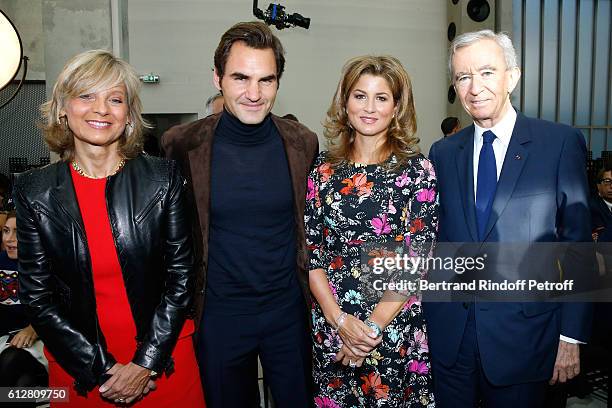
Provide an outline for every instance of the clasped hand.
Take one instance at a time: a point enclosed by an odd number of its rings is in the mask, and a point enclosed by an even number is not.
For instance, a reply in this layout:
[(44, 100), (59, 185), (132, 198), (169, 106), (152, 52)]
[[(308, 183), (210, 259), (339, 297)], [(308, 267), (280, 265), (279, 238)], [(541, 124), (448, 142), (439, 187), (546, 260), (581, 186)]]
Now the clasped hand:
[(348, 314), (343, 324), (338, 328), (338, 332), (343, 342), (343, 346), (336, 356), (336, 360), (341, 362), (346, 366), (352, 362), (361, 367), (363, 360), (382, 342), (382, 336), (376, 337), (372, 330), (362, 321), (352, 315)]
[(110, 369), (106, 373), (112, 376), (99, 388), (101, 396), (114, 402), (128, 404), (141, 397), (151, 391), (156, 389), (155, 383), (150, 376), (150, 370), (130, 362), (125, 365), (117, 363)]

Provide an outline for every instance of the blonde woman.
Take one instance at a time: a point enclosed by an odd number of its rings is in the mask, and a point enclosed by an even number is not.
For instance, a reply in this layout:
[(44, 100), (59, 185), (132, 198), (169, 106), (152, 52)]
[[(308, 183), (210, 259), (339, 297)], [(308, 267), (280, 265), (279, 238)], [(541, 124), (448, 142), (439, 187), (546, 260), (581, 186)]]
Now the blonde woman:
[(325, 132), (330, 150), (322, 153), (310, 174), (305, 217), (307, 243), (310, 249), (310, 287), (314, 296), (313, 319), (315, 406), (320, 407), (402, 407), (433, 406), (426, 329), (418, 299), (386, 290), (379, 299), (372, 295), (372, 279), (365, 278), (360, 259), (364, 244), (393, 242), (424, 254), (428, 254), (436, 235), (437, 216), (436, 181), (432, 166), (419, 152), (414, 105), (410, 80), (400, 62), (392, 57), (363, 56), (350, 60), (345, 66), (325, 122)]
[(18, 219), (20, 275), (20, 297), (29, 309), (33, 326), (45, 345), (49, 364), (50, 386), (70, 387), (70, 406), (80, 407), (135, 403), (150, 407), (204, 406), (203, 397), (191, 338), (194, 328), (193, 321), (186, 320), (193, 283), (193, 261), (189, 222), (184, 208), (183, 181), (175, 163), (141, 154), (143, 125), (138, 78), (131, 66), (106, 51), (96, 50), (77, 55), (68, 62), (58, 77), (50, 101), (42, 106), (45, 139), (51, 150), (59, 154), (61, 161), (19, 176), (14, 193)]

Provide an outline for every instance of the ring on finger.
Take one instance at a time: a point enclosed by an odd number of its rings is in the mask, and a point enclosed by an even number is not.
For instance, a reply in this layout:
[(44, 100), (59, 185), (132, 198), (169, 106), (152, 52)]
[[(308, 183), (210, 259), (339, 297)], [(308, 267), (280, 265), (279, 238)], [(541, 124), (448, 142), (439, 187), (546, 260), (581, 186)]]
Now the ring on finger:
[(351, 360), (349, 360), (349, 366), (353, 368), (355, 368), (357, 364), (355, 364), (357, 363)]

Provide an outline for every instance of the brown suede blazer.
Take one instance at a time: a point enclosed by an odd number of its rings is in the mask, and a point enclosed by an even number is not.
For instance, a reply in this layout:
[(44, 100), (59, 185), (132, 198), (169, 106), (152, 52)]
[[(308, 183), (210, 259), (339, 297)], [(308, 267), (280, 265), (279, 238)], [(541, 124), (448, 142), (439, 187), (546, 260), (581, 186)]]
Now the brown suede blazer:
[[(167, 157), (178, 161), (189, 186), (189, 200), (198, 222), (193, 224), (196, 260), (196, 280), (194, 300), (194, 317), (197, 328), (200, 322), (203, 310), (208, 260), (208, 244), (210, 201), (210, 167), (213, 136), (221, 114), (215, 114), (191, 123), (175, 126), (165, 132), (160, 140)], [(318, 140), (316, 135), (300, 123), (272, 115), (272, 119), (283, 140), (291, 176), (295, 209), (294, 213), (296, 229), (297, 260), (296, 271), (307, 305), (310, 306), (310, 293), (308, 285), (307, 258), (303, 218), (308, 176), (311, 166), (318, 152)]]

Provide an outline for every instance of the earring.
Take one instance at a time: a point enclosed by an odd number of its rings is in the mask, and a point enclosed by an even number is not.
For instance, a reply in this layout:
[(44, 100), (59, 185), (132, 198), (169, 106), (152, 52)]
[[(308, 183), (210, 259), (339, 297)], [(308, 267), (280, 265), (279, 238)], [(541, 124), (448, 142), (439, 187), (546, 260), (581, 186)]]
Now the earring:
[(67, 121), (67, 117), (65, 115), (58, 117), (58, 121), (63, 129), (65, 137), (68, 139), (71, 137), (72, 137), (71, 131), (68, 125)]

